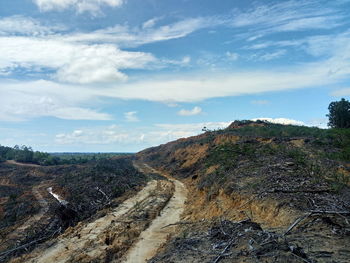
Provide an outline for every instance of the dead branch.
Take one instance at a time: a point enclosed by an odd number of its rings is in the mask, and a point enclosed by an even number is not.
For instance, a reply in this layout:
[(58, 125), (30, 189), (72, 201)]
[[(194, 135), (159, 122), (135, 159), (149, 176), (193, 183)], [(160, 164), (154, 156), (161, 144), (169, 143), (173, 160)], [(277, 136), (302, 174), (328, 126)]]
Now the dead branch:
[[(299, 223), (307, 218), (312, 215), (317, 214), (335, 214), (345, 218), (346, 219), (343, 215), (350, 215), (350, 212), (346, 211), (336, 211), (318, 210), (311, 210), (310, 212), (300, 217), (296, 220), (294, 221), (283, 235), (284, 236), (286, 235), (299, 224)], [(347, 219), (346, 222), (348, 223)]]
[(95, 189), (101, 193), (106, 199), (106, 200), (110, 200), (109, 196), (98, 187), (95, 187)]
[(300, 217), (296, 220), (295, 220), (293, 224), (291, 224), (289, 228), (287, 230), (283, 235), (283, 236), (287, 235), (290, 231), (302, 221), (310, 216), (312, 214), (311, 212), (307, 214)]
[(292, 252), (291, 254), (293, 255), (304, 262), (309, 263), (313, 263), (308, 260), (302, 257), (301, 257), (298, 255)]
[(222, 223), (222, 218), (220, 218), (220, 228), (222, 233), (226, 236), (229, 235), (224, 231)]
[(232, 246), (233, 242), (234, 244), (234, 238), (232, 238), (227, 245), (220, 254), (221, 255), (217, 256), (213, 262), (214, 263), (216, 263), (220, 261), (220, 259), (226, 255), (227, 255), (226, 252), (229, 247)]
[(237, 210), (242, 208), (249, 204), (251, 202), (259, 196), (260, 195), (257, 195), (253, 197), (243, 204), (237, 208)]
[(311, 210), (310, 212), (313, 214), (319, 213), (322, 214), (335, 214), (346, 215), (350, 215), (350, 211), (336, 211), (320, 210)]
[(271, 193), (280, 193), (278, 192), (285, 193), (324, 193), (335, 192), (331, 189), (299, 189), (301, 190), (295, 189), (274, 189), (266, 192)]
[(60, 232), (61, 231), (61, 227), (60, 227), (49, 236), (46, 236), (32, 241), (30, 242), (17, 247), (0, 253), (0, 258), (4, 258), (5, 257), (9, 254), (20, 249), (25, 249), (31, 245), (32, 245), (46, 239), (51, 237), (55, 235), (55, 234)]
[(240, 224), (246, 222), (251, 221), (251, 218), (247, 217), (249, 218), (247, 218), (233, 223)]

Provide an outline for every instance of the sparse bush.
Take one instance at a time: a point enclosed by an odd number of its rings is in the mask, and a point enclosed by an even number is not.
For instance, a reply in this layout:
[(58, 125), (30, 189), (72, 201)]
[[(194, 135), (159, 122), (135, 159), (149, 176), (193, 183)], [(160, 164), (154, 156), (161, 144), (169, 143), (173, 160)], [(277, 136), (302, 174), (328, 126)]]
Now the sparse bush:
[(348, 185), (350, 181), (350, 177), (345, 175), (346, 174), (340, 173), (334, 173), (330, 180), (331, 185), (332, 189), (336, 192), (339, 192)]
[(291, 149), (287, 152), (287, 156), (293, 159), (294, 162), (298, 165), (305, 165), (306, 163), (306, 154), (299, 149)]

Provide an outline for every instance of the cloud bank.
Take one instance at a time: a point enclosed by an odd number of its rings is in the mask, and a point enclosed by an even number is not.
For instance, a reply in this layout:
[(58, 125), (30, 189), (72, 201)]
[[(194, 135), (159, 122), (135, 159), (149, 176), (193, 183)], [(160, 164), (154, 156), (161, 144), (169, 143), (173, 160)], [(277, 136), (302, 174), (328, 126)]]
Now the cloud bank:
[(38, 6), (40, 10), (44, 12), (51, 11), (60, 11), (68, 9), (74, 9), (78, 13), (90, 12), (95, 15), (101, 13), (101, 6), (119, 7), (123, 4), (123, 0), (32, 0)]
[(183, 109), (178, 112), (178, 115), (183, 116), (192, 116), (200, 114), (202, 111), (202, 109), (200, 107), (196, 106), (192, 109), (191, 110), (187, 110)]

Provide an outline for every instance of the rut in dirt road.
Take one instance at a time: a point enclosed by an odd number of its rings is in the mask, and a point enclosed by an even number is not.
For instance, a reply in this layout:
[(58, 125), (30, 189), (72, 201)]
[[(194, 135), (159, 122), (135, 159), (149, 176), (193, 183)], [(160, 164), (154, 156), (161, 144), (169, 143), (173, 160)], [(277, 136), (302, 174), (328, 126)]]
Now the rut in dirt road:
[(169, 179), (175, 186), (175, 191), (172, 197), (166, 206), (162, 211), (159, 217), (155, 218), (151, 224), (146, 230), (141, 233), (139, 240), (129, 251), (125, 262), (130, 263), (142, 263), (153, 257), (161, 246), (163, 244), (166, 242), (168, 236), (174, 233), (175, 229), (175, 226), (168, 226), (174, 224), (180, 221), (180, 217), (183, 212), (185, 204), (187, 197), (187, 190), (183, 183), (167, 175), (157, 171), (145, 164), (143, 164), (144, 167), (154, 173), (157, 173)]

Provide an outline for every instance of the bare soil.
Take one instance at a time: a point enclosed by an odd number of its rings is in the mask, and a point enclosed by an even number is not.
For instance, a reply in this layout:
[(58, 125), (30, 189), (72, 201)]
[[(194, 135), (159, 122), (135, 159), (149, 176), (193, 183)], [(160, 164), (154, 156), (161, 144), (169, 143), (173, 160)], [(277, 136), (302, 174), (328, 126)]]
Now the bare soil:
[(170, 236), (174, 234), (177, 226), (175, 224), (180, 221), (180, 217), (183, 212), (187, 196), (187, 192), (186, 188), (183, 183), (179, 181), (174, 179), (167, 174), (158, 172), (146, 165), (145, 166), (152, 172), (161, 174), (165, 177), (169, 179), (175, 186), (175, 190), (174, 194), (165, 208), (161, 211), (160, 216), (156, 218), (146, 230), (141, 233), (139, 240), (130, 250), (127, 255), (125, 262), (130, 263), (141, 263), (146, 262), (156, 254), (158, 249), (165, 243)]
[(21, 166), (30, 167), (40, 167), (40, 165), (27, 163), (23, 163), (12, 160), (7, 160), (6, 163), (9, 164)]

